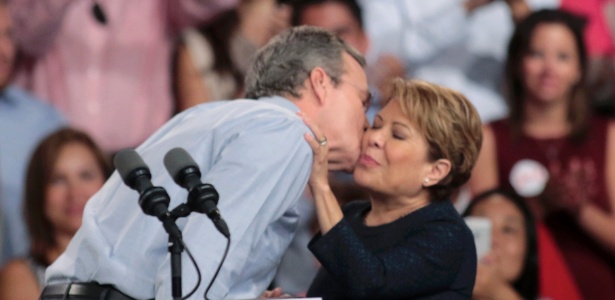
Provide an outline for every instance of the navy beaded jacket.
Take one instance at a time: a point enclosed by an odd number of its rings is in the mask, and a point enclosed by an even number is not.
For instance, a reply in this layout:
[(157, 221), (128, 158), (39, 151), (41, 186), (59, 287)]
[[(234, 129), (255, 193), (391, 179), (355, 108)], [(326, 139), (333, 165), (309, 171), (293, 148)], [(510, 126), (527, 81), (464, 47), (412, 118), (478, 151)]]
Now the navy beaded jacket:
[(365, 215), (371, 208), (370, 202), (360, 201), (350, 203), (344, 207), (344, 218), (325, 235), (317, 234), (308, 245), (309, 248), (322, 265), (308, 292), (308, 297), (321, 297), (326, 300), (333, 299), (471, 299), (476, 275), (477, 261), (473, 235), (450, 201), (436, 201), (393, 222), (379, 226), (371, 227), (365, 225), (363, 221)]

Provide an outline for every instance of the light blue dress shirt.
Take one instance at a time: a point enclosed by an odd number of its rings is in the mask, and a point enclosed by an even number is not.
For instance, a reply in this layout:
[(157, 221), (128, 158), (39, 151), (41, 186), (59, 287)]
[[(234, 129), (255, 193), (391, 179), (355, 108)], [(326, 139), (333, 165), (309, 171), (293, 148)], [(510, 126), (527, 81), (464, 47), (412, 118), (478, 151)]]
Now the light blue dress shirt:
[(23, 199), (26, 171), (32, 152), (41, 140), (50, 133), (58, 129), (65, 124), (64, 118), (53, 108), (49, 105), (45, 104), (19, 88), (14, 86), (9, 86), (0, 93), (0, 208), (2, 212), (2, 249), (0, 257), (0, 264), (5, 262), (9, 259), (19, 256), (25, 256), (29, 248), (29, 239), (24, 221), (23, 206)]
[[(173, 118), (140, 146), (136, 149), (151, 169), (153, 185), (164, 186), (171, 198), (171, 209), (186, 201), (187, 192), (175, 184), (163, 166), (163, 156), (172, 148), (181, 147), (187, 150), (198, 164), (202, 173), (202, 181), (214, 185), (220, 196), (218, 206), (230, 229), (232, 241), (229, 253), (220, 273), (208, 295), (212, 299), (244, 299), (255, 298), (263, 292), (271, 281), (281, 257), (295, 233), (298, 220), (296, 205), (306, 186), (312, 162), (312, 152), (302, 135), (309, 130), (295, 113), (299, 108), (281, 96), (257, 100), (239, 100), (209, 103), (197, 106)], [(124, 185), (118, 173), (114, 173), (99, 192), (92, 197), (86, 205), (82, 226), (65, 251), (47, 271), (46, 278), (48, 283), (71, 281), (96, 281), (102, 284), (112, 284), (127, 295), (137, 298), (171, 299), (170, 260), (167, 249), (168, 236), (157, 219), (144, 214), (138, 204), (138, 193)], [(200, 300), (223, 255), (226, 241), (204, 214), (192, 213), (189, 217), (177, 220), (185, 241), (197, 261), (204, 278), (194, 298)], [(196, 273), (185, 252), (183, 258), (183, 294), (187, 294), (196, 283)]]

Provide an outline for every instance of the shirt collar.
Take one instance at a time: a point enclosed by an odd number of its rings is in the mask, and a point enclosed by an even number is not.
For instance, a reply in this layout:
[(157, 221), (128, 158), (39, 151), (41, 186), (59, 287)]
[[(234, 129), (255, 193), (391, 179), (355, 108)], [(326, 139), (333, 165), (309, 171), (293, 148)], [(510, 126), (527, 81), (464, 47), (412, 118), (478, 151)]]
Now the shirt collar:
[(282, 107), (289, 110), (293, 112), (295, 112), (299, 111), (299, 108), (291, 101), (283, 97), (279, 96), (272, 96), (270, 97), (264, 97), (259, 99), (258, 101), (266, 102), (269, 103)]

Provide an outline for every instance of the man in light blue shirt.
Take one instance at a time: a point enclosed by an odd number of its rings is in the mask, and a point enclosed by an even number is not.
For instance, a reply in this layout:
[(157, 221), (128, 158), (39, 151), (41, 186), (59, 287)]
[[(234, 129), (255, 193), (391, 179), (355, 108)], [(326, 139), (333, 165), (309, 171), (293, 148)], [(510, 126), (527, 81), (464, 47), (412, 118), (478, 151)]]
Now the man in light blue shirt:
[(64, 124), (64, 120), (57, 111), (50, 106), (41, 102), (29, 94), (10, 83), (15, 55), (15, 47), (11, 36), (12, 24), (6, 7), (0, 3), (0, 200), (2, 243), (0, 254), (0, 265), (4, 264), (8, 259), (26, 255), (29, 248), (28, 238), (22, 210), (25, 176), (25, 172), (32, 151), (41, 139)]
[[(228, 256), (207, 297), (213, 299), (245, 299), (258, 297), (271, 282), (280, 259), (296, 230), (298, 218), (296, 205), (305, 188), (311, 168), (312, 152), (303, 135), (309, 131), (297, 114), (300, 110), (321, 128), (327, 139), (320, 142), (329, 144), (329, 165), (332, 170), (351, 171), (359, 155), (361, 137), (366, 124), (365, 111), (370, 99), (361, 55), (337, 37), (325, 31), (309, 27), (301, 27), (288, 30), (275, 38), (257, 54), (246, 77), (247, 97), (260, 100), (238, 100), (204, 104), (183, 112), (168, 122), (137, 149), (150, 168), (154, 185), (165, 187), (171, 198), (170, 209), (187, 200), (187, 192), (175, 184), (163, 166), (163, 156), (172, 148), (181, 147), (188, 151), (198, 164), (202, 174), (201, 181), (214, 185), (220, 196), (218, 207), (229, 227), (232, 240)], [(94, 282), (112, 285), (113, 293), (121, 292), (128, 297), (139, 298), (171, 299), (170, 257), (167, 253), (167, 235), (157, 219), (143, 214), (137, 202), (138, 194), (123, 184), (116, 172), (86, 206), (82, 226), (64, 253), (47, 271), (47, 286), (42, 299), (57, 296), (50, 291), (60, 287), (76, 296), (66, 282)], [(202, 299), (223, 254), (227, 242), (204, 215), (194, 213), (177, 221), (186, 243), (198, 263), (203, 279), (194, 297)], [(197, 279), (195, 271), (188, 259), (183, 260), (183, 291), (187, 292), (195, 286)]]

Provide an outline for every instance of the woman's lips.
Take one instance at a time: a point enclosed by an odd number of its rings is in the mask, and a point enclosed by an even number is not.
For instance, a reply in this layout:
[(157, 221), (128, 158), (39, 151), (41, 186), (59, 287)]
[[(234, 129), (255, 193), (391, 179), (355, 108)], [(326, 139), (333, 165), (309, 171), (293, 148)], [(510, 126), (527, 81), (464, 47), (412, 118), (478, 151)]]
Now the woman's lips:
[(365, 166), (370, 167), (379, 166), (380, 164), (374, 159), (370, 156), (366, 154), (362, 154), (359, 159), (359, 164)]

